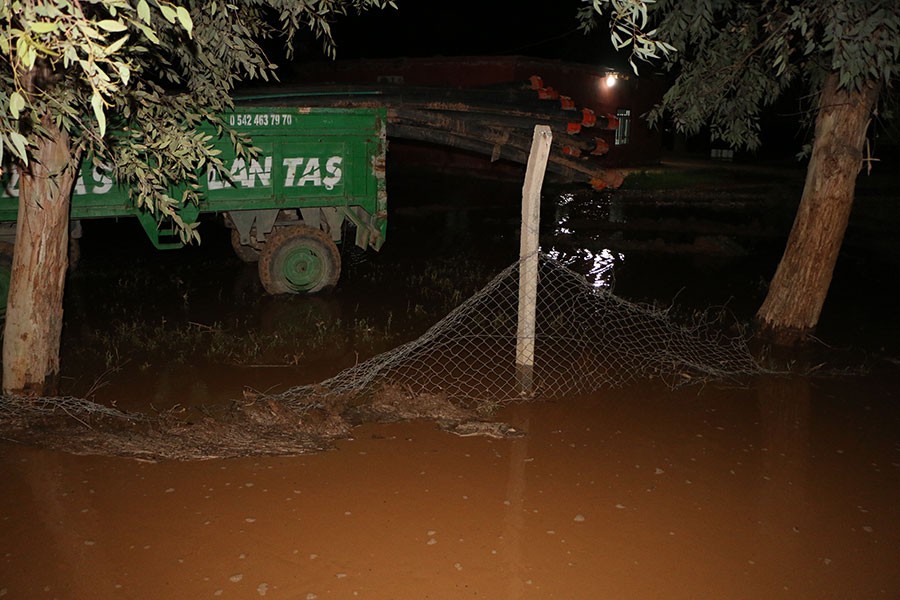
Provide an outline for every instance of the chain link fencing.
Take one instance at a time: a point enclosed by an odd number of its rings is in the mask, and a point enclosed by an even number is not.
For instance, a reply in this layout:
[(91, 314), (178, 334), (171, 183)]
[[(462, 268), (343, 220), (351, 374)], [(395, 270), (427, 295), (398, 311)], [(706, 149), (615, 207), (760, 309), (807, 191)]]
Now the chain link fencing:
[(535, 305), (533, 369), (517, 367), (519, 289), (521, 260), (508, 267), (480, 291), (415, 340), (349, 368), (318, 384), (294, 387), (267, 399), (298, 410), (321, 406), (336, 398), (358, 402), (386, 388), (403, 391), (408, 397), (439, 395), (452, 404), (484, 413), (513, 401), (558, 399), (610, 387), (619, 387), (642, 378), (660, 378), (672, 387), (687, 383), (738, 378), (763, 372), (742, 336), (727, 337), (708, 320), (699, 319), (688, 325), (677, 323), (666, 310), (625, 300), (605, 289), (596, 287), (584, 277), (544, 253), (539, 255)]
[[(689, 383), (742, 379), (765, 371), (754, 359), (743, 336), (725, 336), (714, 320), (696, 319), (688, 326), (673, 318), (667, 310), (624, 300), (542, 253), (536, 261), (518, 261), (501, 272), (490, 283), (415, 340), (365, 361), (317, 384), (293, 387), (279, 394), (259, 394), (246, 391), (244, 396), (197, 419), (186, 419), (175, 410), (157, 414), (128, 413), (79, 398), (3, 398), (0, 402), (0, 435), (7, 439), (85, 454), (111, 454), (148, 460), (167, 459), (202, 459), (239, 456), (300, 454), (328, 447), (330, 441), (349, 435), (352, 426), (364, 422), (426, 418), (459, 435), (517, 436), (523, 433), (490, 419), (498, 408), (514, 402), (561, 399), (602, 389), (623, 386), (641, 379), (658, 378), (673, 387)], [(519, 333), (520, 265), (537, 265), (536, 297), (523, 300), (534, 305), (533, 335), (523, 344)], [(516, 365), (523, 346), (531, 349), (533, 341), (533, 366)]]

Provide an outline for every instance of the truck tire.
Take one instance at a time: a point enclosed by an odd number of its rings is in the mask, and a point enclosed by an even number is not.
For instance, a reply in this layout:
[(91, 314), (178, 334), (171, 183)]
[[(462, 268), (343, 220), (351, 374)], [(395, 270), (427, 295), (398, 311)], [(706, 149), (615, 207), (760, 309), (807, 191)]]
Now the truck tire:
[(237, 229), (231, 229), (231, 245), (237, 257), (244, 262), (249, 263), (257, 262), (259, 259), (260, 251), (251, 245), (241, 245), (240, 235)]
[(311, 294), (329, 290), (337, 284), (341, 269), (340, 253), (331, 238), (321, 230), (302, 225), (293, 225), (274, 229), (261, 250), (258, 268), (261, 282), (266, 291), (271, 294)]

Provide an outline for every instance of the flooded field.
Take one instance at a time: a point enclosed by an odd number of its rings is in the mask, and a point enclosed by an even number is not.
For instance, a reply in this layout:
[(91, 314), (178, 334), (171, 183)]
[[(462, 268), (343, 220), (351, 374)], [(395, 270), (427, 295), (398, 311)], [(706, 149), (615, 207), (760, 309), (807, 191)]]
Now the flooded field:
[[(898, 260), (882, 210), (896, 210), (896, 198), (863, 193), (819, 331), (823, 343), (811, 357), (797, 357), (795, 373), (671, 389), (653, 381), (550, 402), (510, 404), (496, 416), (528, 434), (514, 439), (455, 436), (426, 421), (362, 425), (328, 452), (294, 457), (148, 463), (114, 457), (78, 456), (0, 441), (0, 464), (5, 477), (0, 507), (0, 598), (375, 598), (647, 598), (900, 598), (900, 321), (894, 313)], [(276, 391), (319, 380), (416, 337), (517, 258), (520, 184), (438, 174), (401, 173), (389, 181), (392, 198), (389, 239), (380, 255), (343, 250), (344, 274), (336, 293), (322, 298), (266, 298), (251, 267), (232, 257), (226, 230), (207, 223), (203, 246), (176, 253), (154, 253), (135, 224), (88, 223), (79, 267), (68, 282), (63, 361), (63, 391), (134, 411), (224, 406), (247, 390)], [(755, 176), (735, 172), (733, 189), (651, 192), (634, 188), (612, 196), (550, 186), (544, 191), (542, 250), (627, 299), (661, 304), (682, 315), (723, 305), (736, 321), (748, 321), (761, 301), (790, 226), (794, 179), (786, 176), (781, 198)]]

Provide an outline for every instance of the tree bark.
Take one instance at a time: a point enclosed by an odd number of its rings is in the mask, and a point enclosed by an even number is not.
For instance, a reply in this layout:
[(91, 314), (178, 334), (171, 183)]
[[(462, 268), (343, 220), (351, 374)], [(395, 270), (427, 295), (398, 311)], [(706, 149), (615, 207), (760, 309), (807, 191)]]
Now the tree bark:
[(802, 340), (815, 330), (825, 301), (852, 207), (856, 178), (862, 166), (864, 144), (870, 118), (878, 96), (878, 86), (871, 82), (859, 91), (839, 90), (837, 73), (832, 73), (826, 78), (820, 98), (813, 146), (800, 205), (782, 258), (770, 285), (767, 296), (756, 316), (757, 323), (762, 333), (779, 345), (790, 345)]
[(63, 294), (68, 257), (69, 200), (77, 175), (76, 160), (72, 153), (68, 133), (56, 127), (48, 114), (42, 121), (48, 137), (35, 136), (37, 144), (28, 167), (22, 168), (20, 182), (18, 218), (2, 352), (3, 364), (3, 391), (7, 394), (40, 395), (54, 392), (59, 370), (59, 354), (63, 312)]

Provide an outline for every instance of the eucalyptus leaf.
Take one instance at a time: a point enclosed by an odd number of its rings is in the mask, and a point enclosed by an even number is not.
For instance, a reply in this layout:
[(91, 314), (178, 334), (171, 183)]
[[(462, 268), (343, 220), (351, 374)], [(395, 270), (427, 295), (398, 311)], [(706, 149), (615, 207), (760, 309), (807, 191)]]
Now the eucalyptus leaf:
[(130, 69), (128, 65), (124, 63), (118, 63), (117, 66), (118, 73), (123, 85), (127, 86), (130, 80)]
[(176, 22), (177, 17), (177, 13), (176, 9), (169, 5), (164, 3), (159, 5), (160, 10), (167, 21), (173, 24)]
[(116, 20), (107, 19), (96, 22), (96, 25), (100, 28), (106, 31), (116, 33), (128, 30), (127, 29), (127, 26), (120, 21)]
[(13, 91), (9, 99), (9, 107), (10, 113), (13, 119), (18, 119), (21, 112), (25, 107), (26, 103), (25, 98), (17, 91)]
[(59, 28), (58, 24), (54, 22), (40, 21), (36, 21), (29, 23), (29, 29), (33, 32), (39, 34), (44, 34), (54, 32)]
[(105, 48), (103, 49), (107, 57), (114, 54), (121, 50), (125, 43), (128, 41), (129, 37), (128, 35), (124, 35)]
[(29, 163), (27, 149), (26, 151), (27, 141), (23, 135), (16, 131), (10, 131), (8, 135), (13, 147), (13, 152), (23, 161), (26, 166)]
[(103, 100), (99, 92), (95, 90), (91, 98), (91, 105), (98, 125), (101, 138), (105, 135), (106, 127), (106, 117), (104, 109)]
[(178, 21), (187, 32), (189, 37), (192, 37), (193, 27), (193, 22), (189, 13), (183, 6), (177, 6), (176, 9), (176, 16)]
[(139, 0), (137, 7), (137, 12), (138, 16), (145, 24), (149, 25), (151, 17), (150, 10), (149, 6), (146, 0)]

